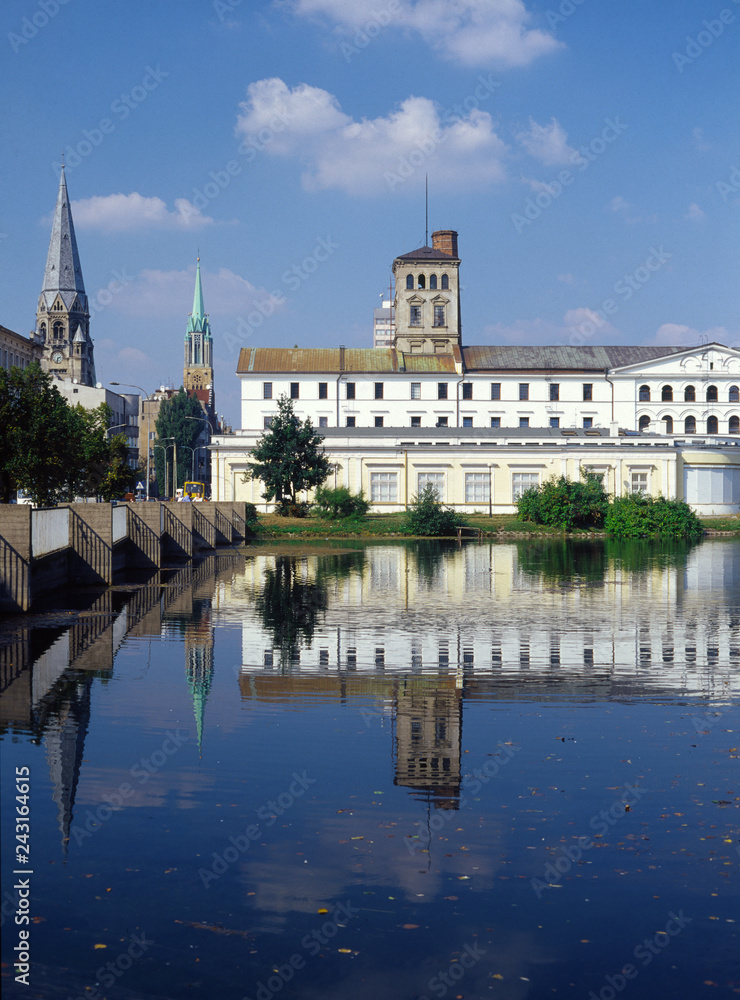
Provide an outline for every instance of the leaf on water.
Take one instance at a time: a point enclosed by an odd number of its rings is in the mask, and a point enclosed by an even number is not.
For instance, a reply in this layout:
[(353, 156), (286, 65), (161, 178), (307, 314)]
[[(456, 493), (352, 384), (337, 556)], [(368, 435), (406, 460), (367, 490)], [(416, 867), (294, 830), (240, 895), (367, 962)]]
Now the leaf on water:
[(102, 943), (97, 943), (94, 945), (94, 949), (103, 949), (107, 948), (107, 945)]
[(322, 915), (328, 913), (328, 909), (324, 907), (317, 909), (317, 913)]
[(411, 923), (407, 923), (407, 924), (402, 925), (402, 929), (410, 930), (413, 929), (418, 929), (419, 925)]

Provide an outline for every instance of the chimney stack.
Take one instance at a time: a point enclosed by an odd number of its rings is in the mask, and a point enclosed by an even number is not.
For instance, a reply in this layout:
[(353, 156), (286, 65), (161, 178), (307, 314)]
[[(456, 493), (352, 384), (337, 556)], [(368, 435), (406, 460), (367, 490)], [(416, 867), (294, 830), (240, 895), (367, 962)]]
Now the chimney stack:
[(458, 258), (458, 232), (451, 230), (439, 230), (432, 233), (432, 245), (434, 249), (449, 254), (454, 258)]

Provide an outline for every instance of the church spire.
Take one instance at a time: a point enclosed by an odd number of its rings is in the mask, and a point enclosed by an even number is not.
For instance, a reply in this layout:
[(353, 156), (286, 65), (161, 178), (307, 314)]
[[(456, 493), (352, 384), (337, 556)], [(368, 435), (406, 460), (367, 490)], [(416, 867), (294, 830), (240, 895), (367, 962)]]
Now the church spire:
[(51, 308), (56, 295), (60, 293), (65, 306), (69, 310), (77, 294), (83, 309), (87, 312), (87, 302), (66, 182), (64, 165), (62, 165), (58, 194), (55, 209), (44, 277), (42, 292), (47, 308)]
[(188, 321), (187, 330), (188, 334), (196, 331), (204, 333), (207, 337), (211, 335), (209, 322), (204, 309), (200, 270), (200, 259), (198, 256), (197, 261), (193, 309)]

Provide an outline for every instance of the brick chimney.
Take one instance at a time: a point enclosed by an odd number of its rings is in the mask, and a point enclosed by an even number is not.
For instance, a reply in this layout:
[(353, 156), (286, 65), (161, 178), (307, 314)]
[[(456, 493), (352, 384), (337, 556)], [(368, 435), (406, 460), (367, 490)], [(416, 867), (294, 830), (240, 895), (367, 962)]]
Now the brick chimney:
[(439, 230), (432, 233), (432, 244), (433, 248), (439, 251), (450, 254), (453, 258), (458, 258), (458, 232), (451, 230)]

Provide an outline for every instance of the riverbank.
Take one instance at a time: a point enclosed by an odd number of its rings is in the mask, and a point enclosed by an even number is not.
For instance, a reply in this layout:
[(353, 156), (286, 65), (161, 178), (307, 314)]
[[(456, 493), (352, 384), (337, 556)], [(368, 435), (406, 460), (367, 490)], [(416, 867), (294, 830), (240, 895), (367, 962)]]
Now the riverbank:
[[(374, 538), (405, 537), (403, 513), (388, 514), (371, 514), (362, 519), (327, 520), (311, 516), (304, 518), (279, 517), (273, 514), (258, 514), (259, 537), (265, 539), (306, 538), (326, 539), (331, 538)], [(480, 515), (467, 515), (465, 520), (470, 527), (481, 531), (485, 537), (507, 538), (527, 536), (559, 536), (563, 534), (562, 529), (520, 521), (516, 515), (495, 515), (491, 517)], [(707, 534), (740, 535), (740, 517), (702, 517), (701, 522)], [(576, 530), (570, 533), (574, 537), (605, 537), (603, 531)]]

